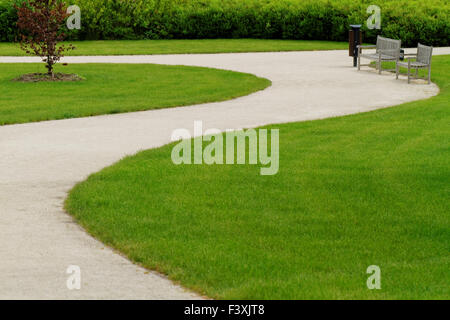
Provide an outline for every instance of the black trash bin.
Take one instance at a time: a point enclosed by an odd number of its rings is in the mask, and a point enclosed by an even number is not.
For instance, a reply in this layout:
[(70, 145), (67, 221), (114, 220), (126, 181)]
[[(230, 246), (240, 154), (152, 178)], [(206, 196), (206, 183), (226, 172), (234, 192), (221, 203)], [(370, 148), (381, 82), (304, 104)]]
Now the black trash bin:
[(361, 44), (362, 42), (362, 38), (361, 25), (350, 25), (351, 29), (349, 32), (349, 56), (353, 56), (353, 66), (355, 67), (357, 66), (358, 50), (357, 46)]

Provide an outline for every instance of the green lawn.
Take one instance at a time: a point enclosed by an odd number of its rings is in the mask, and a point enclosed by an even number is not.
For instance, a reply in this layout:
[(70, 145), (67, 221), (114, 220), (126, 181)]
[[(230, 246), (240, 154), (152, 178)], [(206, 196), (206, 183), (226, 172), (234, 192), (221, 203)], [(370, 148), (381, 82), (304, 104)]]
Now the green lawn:
[[(122, 40), (98, 41), (76, 41), (72, 42), (77, 49), (67, 54), (70, 55), (132, 55), (155, 54), (172, 54), (195, 53), (218, 53), (241, 52), (297, 51), (318, 50), (347, 49), (349, 44), (345, 42), (319, 41), (293, 40), (272, 40), (250, 39), (209, 39), (207, 40)], [(18, 44), (0, 42), (0, 56), (21, 56), (26, 54), (20, 49)]]
[(37, 72), (45, 72), (44, 64), (0, 64), (0, 125), (57, 119), (91, 116), (96, 115), (146, 110), (225, 100), (249, 94), (265, 88), (270, 85), (270, 81), (252, 75), (229, 71), (205, 68), (181, 66), (118, 64), (72, 64), (68, 66), (56, 65), (56, 72), (75, 73), (86, 79), (78, 82), (34, 83), (25, 83), (10, 81), (22, 74)]
[[(143, 266), (160, 271), (185, 286), (214, 298), (231, 299), (450, 299), (450, 204), (448, 200), (450, 179), (449, 156), (450, 55), (434, 57), (433, 79), (441, 88), (440, 96), (372, 112), (331, 119), (270, 126), (280, 129), (280, 172), (274, 176), (259, 176), (259, 166), (241, 165), (174, 165), (171, 160), (172, 145), (139, 153), (93, 175), (72, 190), (66, 202), (66, 208), (87, 231)], [(370, 265), (381, 266), (382, 290), (368, 290), (366, 269)]]

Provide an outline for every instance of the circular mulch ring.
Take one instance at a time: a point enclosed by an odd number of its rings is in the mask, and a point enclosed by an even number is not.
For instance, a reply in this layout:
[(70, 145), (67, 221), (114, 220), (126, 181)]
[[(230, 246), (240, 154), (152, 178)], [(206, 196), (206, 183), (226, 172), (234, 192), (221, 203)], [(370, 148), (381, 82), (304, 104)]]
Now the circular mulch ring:
[(83, 78), (75, 74), (71, 74), (57, 73), (54, 74), (53, 77), (45, 73), (32, 73), (30, 74), (25, 74), (20, 76), (20, 77), (13, 79), (13, 81), (22, 82), (53, 82), (80, 81), (84, 80)]

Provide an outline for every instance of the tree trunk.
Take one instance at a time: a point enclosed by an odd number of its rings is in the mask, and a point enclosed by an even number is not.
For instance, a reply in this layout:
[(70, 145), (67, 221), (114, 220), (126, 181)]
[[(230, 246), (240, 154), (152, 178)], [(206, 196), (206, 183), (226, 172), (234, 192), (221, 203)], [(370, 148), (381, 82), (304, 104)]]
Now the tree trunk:
[(54, 76), (53, 69), (53, 64), (51, 59), (50, 56), (47, 56), (47, 63), (46, 67), (48, 70), (48, 74), (53, 80)]

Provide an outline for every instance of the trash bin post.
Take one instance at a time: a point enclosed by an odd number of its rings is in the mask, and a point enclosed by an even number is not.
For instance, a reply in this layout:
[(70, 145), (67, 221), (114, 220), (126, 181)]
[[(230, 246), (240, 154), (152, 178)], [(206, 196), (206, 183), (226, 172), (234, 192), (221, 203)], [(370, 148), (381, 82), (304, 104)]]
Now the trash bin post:
[(405, 55), (405, 50), (404, 49), (400, 49), (400, 55), (399, 60), (404, 61)]
[(360, 28), (361, 30), (361, 25), (351, 25), (349, 26), (353, 29), (351, 31), (351, 35), (352, 35), (350, 40), (354, 40), (350, 42), (350, 49), (353, 49), (353, 66), (357, 68), (358, 49), (358, 45), (362, 44), (361, 43), (361, 33)]

